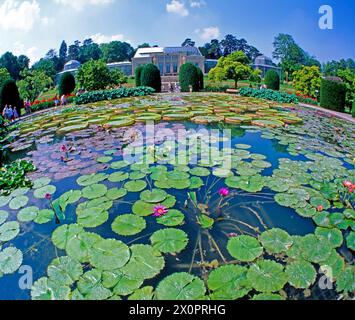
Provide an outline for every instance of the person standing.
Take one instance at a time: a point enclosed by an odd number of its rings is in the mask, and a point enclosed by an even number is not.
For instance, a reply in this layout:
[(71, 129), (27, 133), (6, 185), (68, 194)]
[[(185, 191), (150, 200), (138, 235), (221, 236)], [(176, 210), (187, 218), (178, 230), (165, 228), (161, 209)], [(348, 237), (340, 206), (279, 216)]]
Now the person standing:
[(8, 120), (8, 107), (6, 104), (5, 107), (4, 107), (2, 115), (5, 120)]
[(9, 121), (13, 122), (13, 114), (14, 116), (12, 107), (10, 104), (8, 111), (8, 117)]
[(16, 107), (14, 107), (13, 111), (14, 117), (13, 115), (14, 119), (15, 120), (19, 119), (19, 115)]
[(61, 98), (61, 105), (64, 106), (66, 105), (66, 98), (64, 94), (63, 94)]

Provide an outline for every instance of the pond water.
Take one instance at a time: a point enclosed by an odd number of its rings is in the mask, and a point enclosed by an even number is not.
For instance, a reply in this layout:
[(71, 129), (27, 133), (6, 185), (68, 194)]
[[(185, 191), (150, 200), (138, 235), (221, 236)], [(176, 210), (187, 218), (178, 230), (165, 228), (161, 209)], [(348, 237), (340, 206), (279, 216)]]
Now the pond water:
[[(166, 96), (128, 99), (107, 104), (101, 103), (38, 116), (21, 124), (10, 145), (10, 160), (25, 159), (32, 160), (38, 170), (29, 175), (35, 184), (31, 190), (21, 189), (0, 198), (0, 238), (7, 240), (0, 243), (0, 269), (7, 270), (0, 279), (0, 299), (141, 299), (320, 299), (351, 298), (354, 292), (354, 272), (353, 261), (355, 217), (354, 198), (343, 185), (344, 181), (355, 181), (354, 164), (354, 125), (302, 109), (231, 96), (206, 95)], [(154, 216), (161, 205), (164, 213), (161, 217)], [(25, 287), (33, 278), (33, 288)], [(331, 287), (324, 288), (323, 282), (331, 283)], [(230, 118), (229, 125), (222, 120)]]

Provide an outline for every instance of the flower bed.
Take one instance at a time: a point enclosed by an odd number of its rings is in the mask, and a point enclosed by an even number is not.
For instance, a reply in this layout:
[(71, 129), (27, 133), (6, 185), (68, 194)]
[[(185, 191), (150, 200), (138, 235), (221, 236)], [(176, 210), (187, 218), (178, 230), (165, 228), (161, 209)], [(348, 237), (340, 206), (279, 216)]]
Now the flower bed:
[[(57, 98), (54, 97), (49, 99), (35, 100), (31, 105), (31, 111), (34, 112), (51, 108), (55, 107), (55, 100), (58, 100), (59, 102), (59, 98), (55, 99)], [(67, 103), (71, 104), (74, 100), (74, 95), (72, 94), (67, 96), (66, 95)]]

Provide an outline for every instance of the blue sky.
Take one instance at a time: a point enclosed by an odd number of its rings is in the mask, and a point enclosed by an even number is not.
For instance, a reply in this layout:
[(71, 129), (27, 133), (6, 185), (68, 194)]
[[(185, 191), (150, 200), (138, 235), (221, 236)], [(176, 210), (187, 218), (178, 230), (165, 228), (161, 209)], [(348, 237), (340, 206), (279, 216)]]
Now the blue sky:
[[(99, 42), (106, 42), (110, 40), (125, 40), (135, 46), (144, 42), (166, 46), (180, 45), (186, 37), (191, 37), (200, 45), (215, 37), (220, 38), (229, 33), (245, 39), (265, 54), (271, 56), (273, 50), (272, 43), (275, 36), (279, 33), (289, 33), (307, 51), (322, 61), (344, 58), (355, 58), (355, 20), (353, 16), (355, 9), (355, 1), (351, 0), (298, 0), (293, 1), (277, 0), (255, 0), (251, 1), (239, 0), (21, 0), (0, 0), (0, 54), (10, 50), (17, 54), (26, 54), (34, 61), (53, 48), (57, 49), (64, 38), (69, 44), (76, 40), (81, 40), (90, 37)], [(334, 18), (334, 30), (321, 30), (318, 25), (320, 16), (319, 7), (326, 4), (333, 8)]]

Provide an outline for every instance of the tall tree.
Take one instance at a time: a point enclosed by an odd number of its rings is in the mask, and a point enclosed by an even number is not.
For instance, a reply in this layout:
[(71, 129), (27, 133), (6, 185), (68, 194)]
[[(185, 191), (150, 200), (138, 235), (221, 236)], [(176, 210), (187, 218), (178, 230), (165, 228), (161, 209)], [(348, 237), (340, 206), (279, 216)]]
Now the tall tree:
[(75, 41), (74, 44), (69, 46), (68, 51), (68, 60), (76, 60), (80, 61), (80, 41)]
[(80, 49), (80, 62), (83, 63), (84, 63), (92, 59), (93, 60), (97, 60), (101, 58), (102, 54), (102, 52), (98, 44), (94, 43), (92, 39), (88, 39), (84, 40), (83, 44)]
[(194, 47), (196, 43), (190, 38), (186, 38), (188, 39), (185, 39), (181, 46), (184, 47)]
[(223, 52), (223, 56), (227, 56), (232, 53), (238, 50), (238, 41), (236, 37), (232, 35), (228, 34), (221, 42), (221, 44)]
[(20, 70), (21, 71), (25, 70), (23, 69), (28, 69), (29, 67), (30, 59), (25, 55), (21, 55), (17, 58)]
[(2, 86), (5, 82), (7, 80), (11, 79), (11, 75), (10, 74), (6, 68), (0, 68), (0, 90)]
[(59, 52), (59, 57), (61, 61), (64, 64), (65, 63), (67, 58), (68, 48), (66, 42), (63, 40), (60, 47)]
[(32, 66), (32, 70), (36, 71), (40, 71), (44, 73), (47, 77), (51, 78), (53, 82), (57, 72), (56, 71), (54, 63), (51, 59), (43, 58), (36, 63)]
[(133, 56), (135, 52), (131, 45), (125, 42), (115, 41), (112, 42), (104, 44), (101, 45), (102, 55), (103, 60), (107, 63), (118, 62), (130, 60)]
[(11, 76), (14, 80), (18, 80), (20, 77), (20, 65), (19, 65), (17, 57), (15, 56), (10, 52), (6, 52), (5, 54), (0, 57), (0, 67), (5, 68), (7, 69)]

